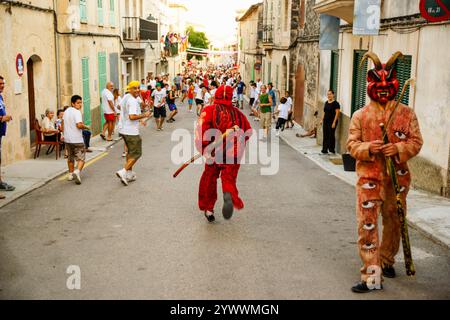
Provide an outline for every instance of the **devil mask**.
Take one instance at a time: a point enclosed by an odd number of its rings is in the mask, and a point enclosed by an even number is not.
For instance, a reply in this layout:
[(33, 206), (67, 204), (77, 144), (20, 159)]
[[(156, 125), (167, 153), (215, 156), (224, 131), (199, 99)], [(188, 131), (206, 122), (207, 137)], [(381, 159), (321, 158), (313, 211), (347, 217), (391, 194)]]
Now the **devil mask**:
[(404, 55), (400, 52), (396, 52), (389, 60), (386, 64), (382, 64), (378, 56), (372, 52), (367, 52), (364, 56), (361, 62), (361, 66), (368, 57), (373, 61), (375, 68), (368, 71), (367, 79), (368, 83), (367, 93), (372, 100), (384, 105), (390, 101), (394, 100), (399, 90), (399, 82), (397, 78), (397, 72), (395, 66), (396, 60)]

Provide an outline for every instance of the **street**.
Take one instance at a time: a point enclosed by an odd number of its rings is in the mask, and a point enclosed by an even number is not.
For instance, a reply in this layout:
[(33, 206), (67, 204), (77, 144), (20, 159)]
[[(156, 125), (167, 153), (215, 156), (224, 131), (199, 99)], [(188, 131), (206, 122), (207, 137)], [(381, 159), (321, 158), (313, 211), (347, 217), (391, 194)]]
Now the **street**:
[[(219, 186), (219, 200), (216, 206), (216, 223), (209, 225), (197, 206), (198, 183), (203, 167), (191, 164), (176, 180), (171, 177), (178, 166), (171, 162), (171, 151), (175, 144), (171, 139), (171, 130), (182, 127), (193, 133), (196, 114), (187, 112), (183, 103), (176, 123), (165, 125), (165, 131), (157, 132), (152, 118), (143, 132), (143, 156), (135, 168), (139, 179), (125, 188), (114, 174), (123, 164), (123, 141), (118, 142), (105, 156), (90, 164), (83, 173), (81, 187), (60, 178), (0, 209), (0, 299), (450, 299), (450, 252), (410, 227), (410, 235), (417, 273), (414, 279), (406, 278), (401, 251), (396, 265), (397, 279), (385, 279), (384, 290), (362, 295), (353, 294), (349, 288), (359, 280), (361, 264), (356, 245), (355, 189), (328, 173), (280, 140), (280, 171), (274, 176), (260, 176), (260, 165), (244, 165), (239, 173), (238, 186), (246, 207), (226, 222), (221, 215), (222, 199)], [(67, 268), (72, 265), (81, 267), (81, 290), (69, 290), (66, 285), (68, 277)], [(259, 128), (252, 120), (252, 126)]]

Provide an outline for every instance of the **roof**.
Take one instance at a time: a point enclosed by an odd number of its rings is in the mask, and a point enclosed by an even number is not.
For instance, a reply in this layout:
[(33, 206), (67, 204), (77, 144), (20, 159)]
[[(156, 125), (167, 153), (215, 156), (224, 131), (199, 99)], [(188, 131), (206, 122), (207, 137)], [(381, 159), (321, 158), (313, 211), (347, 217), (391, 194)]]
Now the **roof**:
[(242, 21), (246, 19), (251, 14), (256, 10), (257, 10), (260, 5), (261, 7), (263, 3), (258, 3), (249, 7), (249, 8), (241, 17), (236, 20), (241, 21)]

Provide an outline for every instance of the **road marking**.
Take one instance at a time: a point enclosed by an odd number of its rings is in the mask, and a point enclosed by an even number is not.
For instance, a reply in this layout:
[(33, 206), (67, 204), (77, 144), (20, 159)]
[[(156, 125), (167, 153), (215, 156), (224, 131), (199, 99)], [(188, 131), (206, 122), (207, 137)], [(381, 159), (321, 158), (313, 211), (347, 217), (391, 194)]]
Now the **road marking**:
[[(84, 168), (85, 168), (91, 165), (101, 159), (105, 157), (110, 153), (106, 152), (104, 153), (103, 153), (97, 157), (93, 159), (92, 159), (86, 163), (85, 164)], [(69, 178), (69, 172), (58, 179), (58, 181), (62, 181), (67, 180), (68, 176)]]

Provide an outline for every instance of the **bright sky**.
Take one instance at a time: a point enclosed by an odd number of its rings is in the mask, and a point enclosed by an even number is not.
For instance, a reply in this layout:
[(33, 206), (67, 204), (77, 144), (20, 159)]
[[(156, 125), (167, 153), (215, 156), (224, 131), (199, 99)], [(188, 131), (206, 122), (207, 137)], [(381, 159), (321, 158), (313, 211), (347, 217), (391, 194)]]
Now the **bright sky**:
[(172, 0), (171, 2), (183, 4), (189, 9), (188, 16), (188, 22), (194, 22), (205, 26), (208, 38), (215, 44), (219, 45), (230, 42), (235, 41), (236, 29), (237, 25), (235, 21), (236, 15), (236, 11), (240, 9), (247, 9), (252, 5), (261, 2), (257, 0), (177, 0)]

